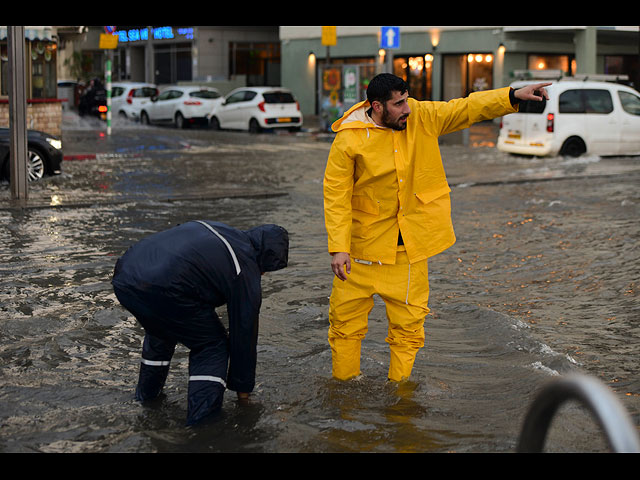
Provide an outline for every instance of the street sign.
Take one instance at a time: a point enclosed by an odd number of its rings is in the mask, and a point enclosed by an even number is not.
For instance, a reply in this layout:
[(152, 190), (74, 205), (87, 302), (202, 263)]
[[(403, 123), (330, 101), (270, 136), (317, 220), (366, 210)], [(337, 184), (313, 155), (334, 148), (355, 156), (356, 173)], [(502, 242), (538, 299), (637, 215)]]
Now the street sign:
[(396, 49), (400, 48), (400, 34), (399, 27), (395, 26), (382, 26), (381, 28), (380, 47), (386, 49)]
[(328, 46), (335, 46), (337, 42), (336, 26), (322, 26), (322, 36), (321, 40), (323, 45)]
[(107, 34), (100, 34), (99, 47), (101, 49), (116, 49), (118, 45), (118, 39), (119, 39), (117, 35)]

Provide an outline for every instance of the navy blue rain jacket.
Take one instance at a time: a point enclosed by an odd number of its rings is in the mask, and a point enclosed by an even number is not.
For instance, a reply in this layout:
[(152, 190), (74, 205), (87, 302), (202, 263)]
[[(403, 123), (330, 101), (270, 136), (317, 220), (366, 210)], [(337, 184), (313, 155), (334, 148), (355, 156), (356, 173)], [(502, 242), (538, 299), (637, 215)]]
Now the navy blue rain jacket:
[[(286, 268), (288, 260), (288, 232), (277, 225), (263, 225), (244, 232), (219, 222), (192, 221), (149, 236), (134, 245), (117, 261), (112, 282), (114, 286), (138, 294), (139, 298), (151, 299), (167, 321), (180, 323), (179, 327), (191, 345), (206, 343), (207, 339), (199, 337), (197, 327), (190, 325), (188, 312), (198, 312), (209, 307), (213, 309), (226, 304), (229, 324), (229, 364), (227, 387), (233, 391), (250, 392), (254, 389), (257, 357), (258, 320), (262, 297), (261, 286), (261, 273)], [(162, 337), (162, 331), (154, 333)]]

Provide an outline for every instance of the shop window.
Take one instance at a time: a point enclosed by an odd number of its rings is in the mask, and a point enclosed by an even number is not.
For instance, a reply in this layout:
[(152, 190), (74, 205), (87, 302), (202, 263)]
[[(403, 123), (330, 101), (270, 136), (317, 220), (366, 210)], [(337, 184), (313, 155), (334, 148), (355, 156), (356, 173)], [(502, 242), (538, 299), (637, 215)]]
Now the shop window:
[(604, 74), (621, 75), (627, 75), (629, 79), (628, 83), (636, 89), (640, 88), (640, 58), (636, 55), (606, 55), (604, 58)]
[(433, 57), (430, 53), (425, 55), (406, 57), (395, 57), (393, 62), (394, 74), (404, 80), (408, 84), (411, 97), (420, 100), (432, 100), (432, 71)]
[(9, 81), (8, 58), (8, 47), (6, 43), (0, 45), (0, 96), (8, 96)]
[(30, 43), (31, 68), (31, 98), (56, 98), (57, 94), (56, 77), (56, 60), (57, 44), (50, 42), (43, 42), (38, 41)]
[(246, 76), (248, 86), (265, 85), (280, 85), (280, 43), (229, 42), (229, 76), (240, 75)]
[[(28, 98), (57, 98), (57, 75), (56, 71), (57, 53), (57, 45), (52, 42), (33, 41), (35, 42), (28, 42), (26, 46), (27, 75), (27, 80), (26, 85)], [(8, 48), (7, 43), (3, 43), (0, 47), (0, 95), (7, 96), (9, 87), (8, 54)]]
[(155, 84), (165, 84), (176, 83), (180, 81), (188, 81), (192, 80), (192, 68), (191, 43), (178, 43), (176, 44), (168, 44), (157, 47), (154, 51), (154, 57), (156, 73), (155, 80)]
[(468, 72), (467, 81), (467, 93), (469, 93), (491, 89), (493, 84), (493, 54), (477, 53), (471, 53), (467, 55)]
[(464, 97), (474, 92), (493, 88), (493, 65), (494, 59), (492, 54), (488, 53), (471, 53), (464, 55), (444, 55), (444, 99), (449, 100), (455, 98)]
[(571, 75), (574, 70), (575, 72), (575, 61), (568, 55), (554, 55), (532, 54), (528, 56), (528, 69), (537, 71), (548, 70), (559, 70), (567, 75)]

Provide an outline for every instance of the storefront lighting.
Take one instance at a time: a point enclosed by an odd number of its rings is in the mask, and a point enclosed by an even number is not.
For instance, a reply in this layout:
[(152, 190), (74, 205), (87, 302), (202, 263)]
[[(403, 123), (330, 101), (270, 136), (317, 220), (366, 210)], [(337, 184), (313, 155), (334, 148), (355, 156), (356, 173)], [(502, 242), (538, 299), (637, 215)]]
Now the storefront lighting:
[(308, 65), (311, 67), (315, 66), (316, 61), (316, 57), (314, 53), (313, 52), (309, 52), (308, 59)]
[(431, 40), (431, 44), (434, 50), (436, 49), (439, 43), (440, 37), (440, 32), (437, 30), (433, 30), (430, 32)]
[(411, 70), (420, 72), (421, 71), (422, 71), (424, 65), (422, 57), (410, 57), (409, 60), (409, 65), (411, 69)]
[(428, 64), (428, 62), (432, 62), (434, 58), (432, 54), (426, 54), (424, 57), (425, 60)]
[(506, 47), (502, 44), (500, 44), (498, 49), (498, 53), (503, 56), (506, 50)]
[(485, 55), (481, 54), (468, 54), (467, 59), (468, 63), (473, 63), (474, 61), (478, 63), (480, 63), (484, 62), (491, 63), (493, 60), (493, 56), (489, 54)]

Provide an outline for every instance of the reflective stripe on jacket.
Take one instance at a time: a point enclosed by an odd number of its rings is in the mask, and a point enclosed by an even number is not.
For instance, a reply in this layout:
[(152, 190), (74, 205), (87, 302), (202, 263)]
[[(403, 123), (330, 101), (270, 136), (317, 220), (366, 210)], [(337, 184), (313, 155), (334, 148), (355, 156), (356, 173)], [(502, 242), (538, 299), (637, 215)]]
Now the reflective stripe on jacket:
[(474, 123), (499, 117), (518, 110), (510, 104), (508, 88), (473, 93), (467, 97), (444, 102), (408, 100), (411, 110), (406, 129), (401, 131), (376, 126), (365, 113), (369, 106), (368, 100), (355, 105), (331, 126), (337, 134), (330, 151), (324, 177), (324, 207), (329, 252), (349, 252), (351, 257), (376, 262), (394, 264), (400, 229), (410, 262), (414, 263), (441, 252), (456, 242), (450, 213), (451, 207), (448, 186), (438, 144), (438, 137), (468, 127)]

